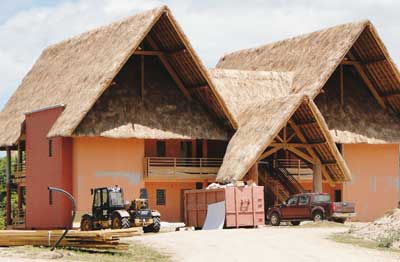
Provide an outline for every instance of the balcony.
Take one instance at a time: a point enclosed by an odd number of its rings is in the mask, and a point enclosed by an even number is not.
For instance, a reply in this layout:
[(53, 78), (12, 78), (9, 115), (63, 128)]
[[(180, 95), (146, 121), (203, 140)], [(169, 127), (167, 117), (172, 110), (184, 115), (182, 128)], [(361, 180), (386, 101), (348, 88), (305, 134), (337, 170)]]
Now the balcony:
[(205, 180), (210, 179), (214, 180), (222, 163), (222, 158), (184, 158), (162, 157), (145, 157), (145, 180), (162, 180), (185, 179), (189, 180), (192, 179), (197, 179)]
[(12, 182), (15, 184), (21, 184), (25, 183), (26, 175), (26, 167), (24, 162), (22, 163), (14, 164), (12, 167)]

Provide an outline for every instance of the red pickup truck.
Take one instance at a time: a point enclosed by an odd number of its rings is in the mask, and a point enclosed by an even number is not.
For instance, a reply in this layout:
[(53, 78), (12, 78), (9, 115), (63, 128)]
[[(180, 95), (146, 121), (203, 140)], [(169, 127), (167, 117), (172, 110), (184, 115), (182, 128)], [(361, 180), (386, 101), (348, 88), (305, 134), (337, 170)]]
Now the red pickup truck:
[(325, 219), (337, 222), (344, 223), (347, 218), (356, 216), (355, 210), (355, 206), (353, 203), (343, 202), (331, 202), (330, 195), (325, 193), (304, 193), (290, 196), (289, 199), (280, 205), (269, 208), (267, 212), (267, 220), (270, 221), (271, 225), (276, 226), (280, 225), (280, 221), (289, 221), (293, 225), (297, 226), (302, 221), (310, 220), (317, 221), (325, 220)]

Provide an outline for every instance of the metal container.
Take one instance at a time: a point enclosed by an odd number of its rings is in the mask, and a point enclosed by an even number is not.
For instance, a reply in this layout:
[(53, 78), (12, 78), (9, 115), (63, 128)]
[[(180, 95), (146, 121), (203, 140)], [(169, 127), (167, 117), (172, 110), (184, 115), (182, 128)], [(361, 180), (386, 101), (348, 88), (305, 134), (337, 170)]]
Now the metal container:
[(207, 213), (208, 204), (225, 201), (225, 210), (226, 212), (225, 227), (229, 228), (236, 227), (244, 227), (261, 225), (265, 225), (264, 202), (264, 186), (244, 186), (242, 187), (230, 187), (214, 189), (189, 190), (185, 192), (184, 204), (185, 220), (186, 226), (200, 228), (203, 226)]

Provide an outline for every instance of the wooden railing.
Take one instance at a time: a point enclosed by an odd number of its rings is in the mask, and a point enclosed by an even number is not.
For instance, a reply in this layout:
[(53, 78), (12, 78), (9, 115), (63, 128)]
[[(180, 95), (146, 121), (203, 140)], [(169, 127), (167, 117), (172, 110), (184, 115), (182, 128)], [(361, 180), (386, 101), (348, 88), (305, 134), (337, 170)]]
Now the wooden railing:
[(13, 218), (12, 216), (13, 228), (16, 229), (24, 229), (25, 227), (25, 210), (21, 208), (22, 209), (17, 209), (13, 211)]
[(26, 174), (26, 167), (25, 162), (21, 163), (18, 163), (13, 165), (12, 168), (12, 177), (13, 183), (21, 183), (25, 182)]
[(183, 176), (206, 175), (216, 175), (222, 163), (222, 158), (184, 158), (162, 157), (145, 157), (145, 177), (166, 176)]

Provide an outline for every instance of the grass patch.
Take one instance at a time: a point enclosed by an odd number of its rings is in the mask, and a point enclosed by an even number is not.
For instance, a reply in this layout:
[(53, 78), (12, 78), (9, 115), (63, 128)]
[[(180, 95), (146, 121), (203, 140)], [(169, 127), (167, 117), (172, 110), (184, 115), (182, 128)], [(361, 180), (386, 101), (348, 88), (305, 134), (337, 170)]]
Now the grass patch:
[(170, 262), (170, 257), (154, 249), (138, 243), (130, 243), (129, 249), (125, 251), (108, 251), (90, 250), (68, 249), (59, 249), (53, 252), (48, 248), (31, 247), (31, 246), (22, 247), (4, 248), (0, 249), (0, 256), (4, 257), (21, 258), (44, 259), (64, 261), (106, 262), (124, 262), (128, 261), (143, 262), (150, 262), (155, 261), (166, 262)]
[(339, 243), (349, 244), (360, 247), (379, 250), (387, 251), (396, 252), (400, 253), (400, 250), (394, 249), (389, 248), (384, 246), (379, 242), (374, 241), (370, 240), (366, 240), (361, 238), (355, 237), (347, 233), (334, 233), (329, 236), (328, 239), (332, 240)]
[(330, 221), (322, 221), (320, 222), (313, 222), (303, 223), (299, 226), (302, 228), (327, 228), (348, 227), (347, 225)]

